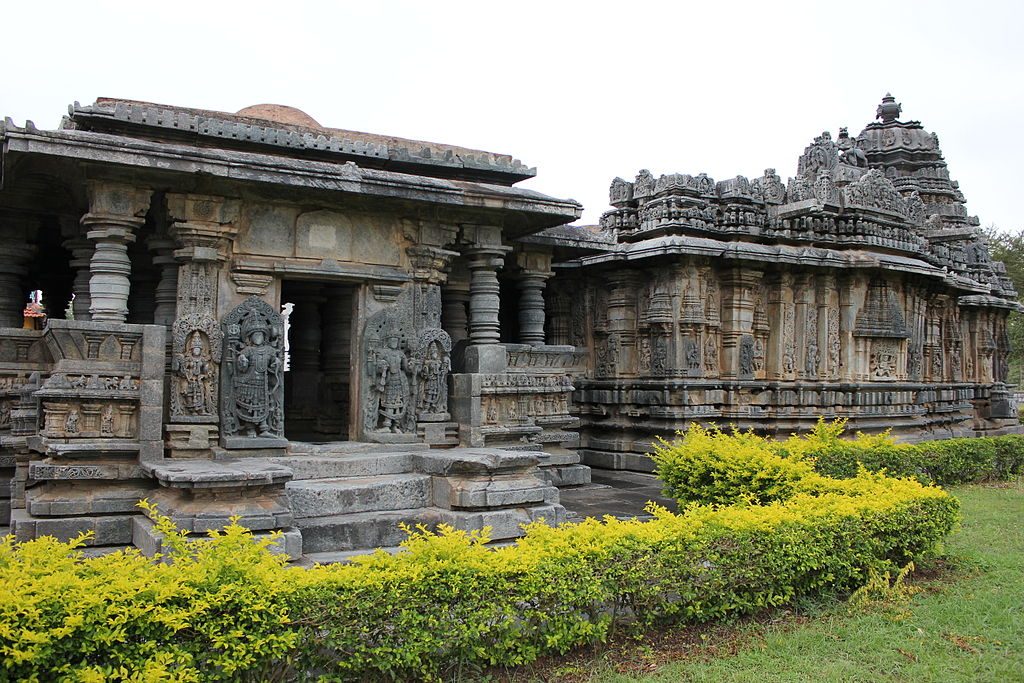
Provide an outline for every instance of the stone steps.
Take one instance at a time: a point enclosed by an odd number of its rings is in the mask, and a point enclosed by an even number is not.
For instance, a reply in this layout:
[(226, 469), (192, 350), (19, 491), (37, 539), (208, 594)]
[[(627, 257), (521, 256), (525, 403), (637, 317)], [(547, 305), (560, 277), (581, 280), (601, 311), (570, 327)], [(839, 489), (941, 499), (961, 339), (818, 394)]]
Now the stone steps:
[(303, 553), (307, 556), (313, 555), (312, 561), (343, 561), (339, 559), (316, 559), (316, 555), (323, 553), (336, 554), (345, 552), (348, 556), (370, 553), (375, 547), (397, 547), (408, 535), (398, 526), (403, 523), (408, 525), (425, 524), (432, 525), (437, 516), (436, 509), (424, 507), (413, 508), (382, 511), (371, 511), (296, 519), (296, 524), (302, 533)]
[(387, 511), (427, 507), (431, 502), (431, 475), (405, 473), (380, 475), (292, 481), (287, 484), (286, 491), (295, 519), (331, 516), (376, 511)]
[(292, 470), (294, 481), (402, 474), (411, 472), (413, 468), (413, 454), (408, 452), (388, 452), (386, 453), (363, 453), (351, 455), (294, 455), (264, 458), (267, 462), (286, 466)]

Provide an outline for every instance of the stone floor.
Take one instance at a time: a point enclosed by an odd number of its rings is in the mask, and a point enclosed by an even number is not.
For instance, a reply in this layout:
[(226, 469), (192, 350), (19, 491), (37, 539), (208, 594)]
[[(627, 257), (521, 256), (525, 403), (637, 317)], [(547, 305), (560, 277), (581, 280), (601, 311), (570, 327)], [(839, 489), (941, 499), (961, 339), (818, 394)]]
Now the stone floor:
[(673, 511), (677, 510), (676, 502), (662, 495), (660, 482), (654, 475), (634, 472), (592, 469), (592, 484), (584, 486), (560, 489), (561, 504), (567, 509), (569, 521), (579, 521), (587, 517), (601, 517), (609, 515), (619, 518), (637, 517), (641, 519), (649, 518), (644, 509), (648, 501), (653, 501)]

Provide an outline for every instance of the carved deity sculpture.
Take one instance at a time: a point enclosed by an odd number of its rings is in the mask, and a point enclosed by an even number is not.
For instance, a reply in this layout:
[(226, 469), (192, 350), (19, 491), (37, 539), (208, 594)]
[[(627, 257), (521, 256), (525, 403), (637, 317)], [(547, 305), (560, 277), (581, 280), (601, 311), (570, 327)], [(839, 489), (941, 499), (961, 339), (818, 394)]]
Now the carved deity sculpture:
[(754, 339), (753, 346), (752, 367), (754, 372), (759, 372), (764, 368), (765, 353), (764, 344), (761, 338), (758, 337)]
[(430, 420), (447, 419), (447, 379), (452, 371), (452, 338), (441, 329), (431, 329), (421, 334), (412, 361), (413, 378), (416, 384), (414, 390), (416, 397), (417, 420)]
[(410, 365), (405, 353), (402, 349), (400, 335), (393, 333), (385, 337), (385, 347), (375, 351), (374, 356), (369, 365), (370, 370), (374, 377), (374, 384), (371, 390), (377, 411), (376, 428), (381, 431), (399, 433), (405, 430), (405, 419), (408, 407)]
[(890, 379), (895, 377), (896, 373), (896, 365), (897, 351), (892, 342), (886, 341), (874, 342), (870, 359), (870, 368), (873, 379)]
[(225, 319), (225, 346), (222, 388), (221, 432), (227, 437), (236, 436), (281, 439), (284, 433), (283, 414), (283, 328), (280, 315), (270, 306), (256, 297), (252, 297), (233, 310)]
[(745, 335), (740, 339), (739, 356), (739, 373), (741, 377), (750, 377), (755, 371), (755, 363), (756, 345), (759, 341), (755, 341), (750, 335)]
[(686, 343), (686, 357), (688, 370), (697, 371), (701, 368), (700, 357), (700, 349), (696, 341), (692, 339), (688, 339)]
[(64, 426), (64, 431), (68, 434), (77, 434), (79, 431), (79, 414), (77, 410), (71, 410), (67, 415)]
[(100, 431), (102, 436), (110, 436), (114, 434), (113, 417), (113, 407), (109, 405), (104, 409), (102, 414)]
[(196, 330), (191, 336), (187, 353), (178, 355), (173, 359), (172, 370), (176, 376), (178, 405), (183, 412), (193, 415), (212, 415), (214, 410), (211, 386), (213, 371), (205, 352), (202, 334)]

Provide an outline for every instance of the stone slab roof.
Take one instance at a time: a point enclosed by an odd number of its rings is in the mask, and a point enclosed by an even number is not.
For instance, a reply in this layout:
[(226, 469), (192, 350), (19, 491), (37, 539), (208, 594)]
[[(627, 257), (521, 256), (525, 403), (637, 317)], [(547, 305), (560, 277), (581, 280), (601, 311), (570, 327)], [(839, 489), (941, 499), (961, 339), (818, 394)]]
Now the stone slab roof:
[(226, 148), (255, 150), (291, 156), (353, 160), (361, 166), (387, 169), (429, 176), (482, 181), (507, 185), (535, 176), (537, 171), (508, 155), (450, 145), (326, 127), (299, 110), (281, 105), (255, 105), (235, 114), (114, 98), (100, 98), (92, 105), (72, 104), (63, 126), (67, 128), (115, 133), (156, 139), (187, 140)]
[(198, 145), (185, 141), (164, 141), (65, 127), (55, 131), (40, 130), (29, 123), (20, 128), (7, 118), (0, 126), (0, 141), (4, 155), (3, 167), (9, 171), (8, 157), (23, 154), (70, 159), (78, 162), (106, 164), (145, 174), (201, 174), (224, 182), (272, 185), (316, 191), (363, 195), (367, 197), (425, 203), (483, 213), (492, 213), (503, 222), (511, 238), (578, 219), (583, 208), (574, 201), (554, 198), (532, 190), (501, 184), (419, 175), (369, 167), (339, 158), (328, 160), (297, 158), (253, 150), (245, 151)]

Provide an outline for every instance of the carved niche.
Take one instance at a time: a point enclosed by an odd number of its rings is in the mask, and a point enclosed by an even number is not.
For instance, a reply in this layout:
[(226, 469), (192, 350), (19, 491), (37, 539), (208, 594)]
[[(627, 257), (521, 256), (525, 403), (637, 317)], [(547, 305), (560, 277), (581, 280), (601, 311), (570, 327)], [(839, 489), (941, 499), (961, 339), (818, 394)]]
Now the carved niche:
[(366, 324), (364, 338), (364, 364), (366, 376), (362, 397), (363, 425), (365, 433), (411, 434), (415, 432), (416, 412), (412, 394), (413, 378), (413, 363), (410, 357), (410, 341), (412, 336), (408, 328), (393, 310), (383, 310), (370, 317)]
[[(739, 353), (739, 375), (740, 379), (752, 379), (756, 370), (760, 370), (756, 365), (757, 357), (756, 341), (752, 335), (743, 335), (740, 340)], [(761, 349), (761, 358), (763, 362), (763, 346)]]
[(216, 280), (211, 271), (212, 265), (203, 263), (191, 263), (182, 268), (183, 280), (179, 281), (178, 300), (178, 316), (172, 326), (172, 352), (170, 406), (171, 420), (181, 422), (211, 422), (216, 419), (219, 388), (219, 370), (222, 357), (223, 335), (220, 327), (212, 314), (214, 305)]
[(262, 299), (251, 297), (227, 314), (222, 322), (223, 348), (221, 375), (221, 404), (220, 427), (225, 447), (256, 447), (277, 445), (284, 440), (284, 418), (283, 414), (284, 392), (283, 372), (284, 366), (284, 329), (282, 316)]
[(830, 306), (827, 311), (827, 334), (829, 369), (830, 375), (834, 379), (839, 377), (841, 353), (840, 324), (840, 310), (836, 307)]
[(412, 364), (413, 394), (416, 398), (417, 420), (422, 421), (446, 421), (450, 416), (448, 410), (448, 379), (451, 369), (450, 357), (452, 346), (451, 338), (444, 330), (435, 328), (424, 331), (418, 338), (416, 347), (412, 355)]
[(897, 374), (897, 361), (899, 353), (898, 343), (891, 339), (877, 339), (872, 342), (870, 358), (870, 367), (871, 379), (880, 380), (895, 379)]

